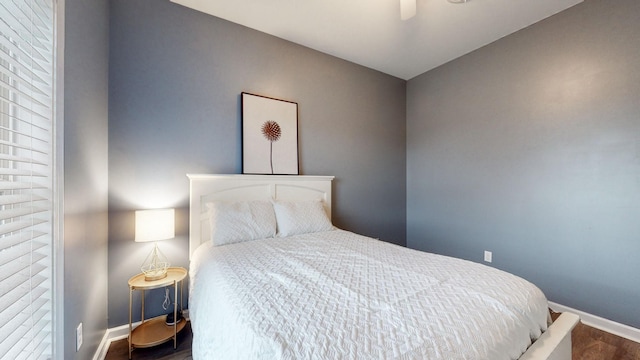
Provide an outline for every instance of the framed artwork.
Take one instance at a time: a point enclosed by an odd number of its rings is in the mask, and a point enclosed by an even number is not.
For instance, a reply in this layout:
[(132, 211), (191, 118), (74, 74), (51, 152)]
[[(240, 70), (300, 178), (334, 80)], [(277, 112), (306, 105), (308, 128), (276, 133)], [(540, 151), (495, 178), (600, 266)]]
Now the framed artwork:
[(298, 165), (298, 103), (242, 92), (241, 96), (242, 108), (242, 165), (244, 174), (266, 174), (297, 175), (299, 170)]

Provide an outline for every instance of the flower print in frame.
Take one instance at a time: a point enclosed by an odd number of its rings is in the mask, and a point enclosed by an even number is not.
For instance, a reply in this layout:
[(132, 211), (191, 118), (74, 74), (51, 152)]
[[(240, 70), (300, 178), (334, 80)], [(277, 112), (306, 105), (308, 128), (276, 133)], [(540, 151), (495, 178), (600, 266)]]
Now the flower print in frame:
[(298, 108), (297, 103), (243, 92), (241, 96), (242, 106), (242, 165), (244, 174), (275, 174), (298, 175), (298, 130), (297, 126)]

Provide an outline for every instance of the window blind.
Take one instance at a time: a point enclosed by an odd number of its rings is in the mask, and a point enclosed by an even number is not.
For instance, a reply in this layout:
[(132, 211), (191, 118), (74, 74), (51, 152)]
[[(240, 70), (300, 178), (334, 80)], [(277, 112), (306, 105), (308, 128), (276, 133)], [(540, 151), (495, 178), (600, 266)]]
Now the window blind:
[(54, 0), (0, 0), (0, 305), (0, 356), (9, 359), (49, 359), (53, 357), (53, 250), (53, 127), (54, 109), (53, 105), (54, 73)]

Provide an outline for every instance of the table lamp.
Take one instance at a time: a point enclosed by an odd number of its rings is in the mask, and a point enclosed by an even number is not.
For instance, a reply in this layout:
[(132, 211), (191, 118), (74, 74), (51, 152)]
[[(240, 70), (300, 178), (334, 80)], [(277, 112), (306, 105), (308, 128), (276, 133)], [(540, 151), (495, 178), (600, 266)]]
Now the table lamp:
[(142, 272), (145, 274), (145, 281), (151, 281), (161, 279), (167, 276), (167, 269), (169, 266), (166, 256), (160, 251), (157, 245), (157, 241), (161, 240), (170, 239), (175, 237), (175, 209), (158, 209), (156, 210), (139, 210), (135, 212), (135, 242), (144, 242), (153, 241), (155, 242), (153, 251), (147, 257), (141, 267)]

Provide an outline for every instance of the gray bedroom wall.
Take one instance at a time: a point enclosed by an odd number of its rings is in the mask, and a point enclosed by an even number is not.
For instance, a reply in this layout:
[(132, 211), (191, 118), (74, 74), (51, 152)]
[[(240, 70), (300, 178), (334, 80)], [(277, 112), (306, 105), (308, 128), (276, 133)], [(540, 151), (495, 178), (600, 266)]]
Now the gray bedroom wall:
[[(89, 1), (65, 0), (64, 110), (64, 257), (64, 359), (92, 359), (107, 328), (107, 301), (108, 205), (108, 56), (108, 0)], [(83, 345), (76, 353), (76, 327), (83, 322)]]
[[(343, 228), (404, 245), (406, 229), (406, 82), (244, 27), (173, 4), (166, 0), (111, 0), (109, 139), (109, 328), (128, 322), (128, 278), (137, 273), (152, 245), (134, 243), (133, 238), (134, 209), (177, 207), (177, 239), (158, 243), (174, 265), (188, 267), (188, 180), (185, 173), (241, 173), (241, 138), (240, 93), (244, 91), (297, 102), (299, 106), (300, 173), (308, 175), (335, 175), (333, 224)], [(151, 314), (160, 314), (164, 292), (160, 290), (146, 295)], [(140, 318), (137, 305), (135, 317)]]
[(640, 315), (636, 307), (640, 301), (640, 224), (640, 24), (640, 3), (636, 0), (587, 0), (581, 4), (409, 81), (407, 91), (408, 108), (407, 143), (407, 243), (411, 247), (483, 262), (483, 250), (493, 251), (493, 266), (519, 274), (543, 288), (549, 300), (639, 328)]

